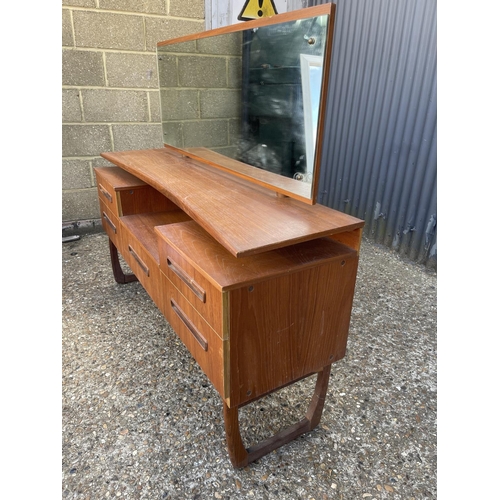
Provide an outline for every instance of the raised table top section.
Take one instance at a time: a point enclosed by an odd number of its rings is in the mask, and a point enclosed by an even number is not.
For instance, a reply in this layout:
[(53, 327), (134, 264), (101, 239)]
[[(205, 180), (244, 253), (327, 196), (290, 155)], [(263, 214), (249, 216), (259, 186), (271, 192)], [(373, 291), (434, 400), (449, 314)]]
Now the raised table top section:
[(363, 227), (364, 221), (321, 205), (307, 205), (291, 198), (278, 197), (275, 193), (251, 184), (200, 162), (171, 152), (167, 148), (103, 153), (101, 156), (147, 183), (174, 202), (232, 254), (236, 257), (252, 255), (293, 244)]
[(322, 238), (293, 245), (252, 256), (236, 258), (231, 255), (212, 238), (194, 221), (188, 221), (154, 227), (157, 233), (220, 291), (224, 291), (252, 284), (284, 274), (301, 270), (331, 261), (357, 257), (356, 251), (329, 238)]

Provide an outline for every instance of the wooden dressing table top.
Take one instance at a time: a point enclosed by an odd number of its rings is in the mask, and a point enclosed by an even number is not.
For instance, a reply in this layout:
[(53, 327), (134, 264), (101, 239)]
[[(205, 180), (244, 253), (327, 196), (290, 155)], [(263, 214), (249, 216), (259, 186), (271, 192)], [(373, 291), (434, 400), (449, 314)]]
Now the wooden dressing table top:
[(102, 157), (132, 174), (156, 189), (174, 202), (232, 254), (236, 257), (248, 256), (337, 233), (363, 228), (364, 221), (321, 205), (309, 205), (290, 198), (279, 197), (272, 192), (246, 182), (195, 160), (173, 153), (166, 148), (103, 153)]

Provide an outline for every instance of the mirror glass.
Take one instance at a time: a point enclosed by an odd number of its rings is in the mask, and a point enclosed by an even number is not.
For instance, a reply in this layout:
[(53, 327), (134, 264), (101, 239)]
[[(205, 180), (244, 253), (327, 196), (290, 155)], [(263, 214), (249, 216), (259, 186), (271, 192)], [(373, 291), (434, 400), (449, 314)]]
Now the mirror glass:
[(181, 150), (191, 156), (277, 191), (311, 203), (315, 202), (315, 183), (319, 159), (320, 109), (325, 76), (324, 63), (328, 39), (329, 14), (317, 15), (288, 20), (292, 16), (285, 14), (276, 16), (264, 26), (252, 21), (230, 27), (228, 33), (221, 29), (158, 44), (157, 51), (163, 136), (165, 146)]

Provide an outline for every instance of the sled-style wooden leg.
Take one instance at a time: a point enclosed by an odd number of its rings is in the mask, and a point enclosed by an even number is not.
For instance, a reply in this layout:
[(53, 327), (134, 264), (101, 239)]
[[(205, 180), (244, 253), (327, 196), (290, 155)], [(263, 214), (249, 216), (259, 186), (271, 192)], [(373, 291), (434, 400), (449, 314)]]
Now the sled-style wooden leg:
[(243, 444), (239, 428), (238, 411), (238, 407), (229, 408), (224, 401), (224, 416), (227, 445), (230, 458), (234, 467), (241, 468), (271, 452), (301, 435), (310, 431), (316, 427), (320, 421), (324, 405), (330, 375), (331, 365), (327, 365), (318, 375), (314, 394), (310, 402), (305, 418), (293, 425), (279, 432), (273, 436), (257, 444), (246, 449)]
[(109, 245), (111, 261), (114, 278), (117, 283), (124, 284), (137, 281), (139, 279), (133, 274), (125, 274), (122, 269), (120, 263), (117, 248), (109, 237)]

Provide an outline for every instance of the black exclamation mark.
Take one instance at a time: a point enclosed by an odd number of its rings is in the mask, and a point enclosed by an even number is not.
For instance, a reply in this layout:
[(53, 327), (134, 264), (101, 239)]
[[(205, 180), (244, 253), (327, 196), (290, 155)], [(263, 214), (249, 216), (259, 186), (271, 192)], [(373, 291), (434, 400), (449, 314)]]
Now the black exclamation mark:
[(260, 9), (262, 9), (263, 1), (264, 0), (258, 0), (259, 2), (259, 8), (260, 8), (257, 13), (259, 17), (262, 17), (263, 13), (264, 12)]

